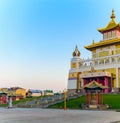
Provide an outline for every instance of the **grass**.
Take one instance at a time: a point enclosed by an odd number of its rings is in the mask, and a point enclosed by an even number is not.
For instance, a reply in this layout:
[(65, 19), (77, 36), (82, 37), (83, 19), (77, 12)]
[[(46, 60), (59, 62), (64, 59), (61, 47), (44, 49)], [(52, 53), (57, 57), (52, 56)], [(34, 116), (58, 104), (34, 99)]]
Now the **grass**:
[[(120, 111), (120, 94), (103, 94), (103, 104), (108, 104), (110, 107), (110, 109), (118, 109), (116, 110)], [(67, 100), (66, 104), (68, 109), (81, 109), (81, 106), (83, 103), (84, 105), (86, 101), (86, 97), (84, 96), (80, 97), (75, 99)], [(63, 109), (64, 105), (63, 101), (62, 103), (60, 103), (53, 105), (49, 106), (49, 108), (59, 108)]]
[[(86, 97), (84, 96), (80, 97), (79, 97), (75, 99), (67, 100), (66, 102), (67, 108), (72, 109), (80, 109), (81, 108), (81, 104), (85, 104), (85, 101)], [(59, 103), (54, 105), (52, 105), (47, 108), (58, 108), (63, 109), (64, 107), (64, 102)]]
[(104, 94), (103, 97), (103, 102), (104, 104), (108, 104), (109, 105), (111, 109), (120, 109), (120, 94)]
[[(110, 109), (117, 109), (115, 110), (120, 112), (120, 94), (103, 94), (103, 104), (108, 104), (110, 107)], [(86, 97), (84, 96), (80, 97), (79, 97), (75, 99), (67, 100), (66, 103), (68, 109), (81, 109), (81, 105), (86, 103)], [(13, 106), (19, 104), (31, 101), (37, 100), (43, 97), (32, 97), (30, 98), (26, 98), (22, 100), (14, 101), (13, 102)], [(48, 108), (56, 108), (63, 109), (64, 107), (64, 103), (62, 102), (60, 103), (58, 103), (54, 105), (49, 106)], [(2, 104), (4, 105), (0, 105), (1, 107), (5, 106), (4, 107), (8, 106), (8, 104)]]

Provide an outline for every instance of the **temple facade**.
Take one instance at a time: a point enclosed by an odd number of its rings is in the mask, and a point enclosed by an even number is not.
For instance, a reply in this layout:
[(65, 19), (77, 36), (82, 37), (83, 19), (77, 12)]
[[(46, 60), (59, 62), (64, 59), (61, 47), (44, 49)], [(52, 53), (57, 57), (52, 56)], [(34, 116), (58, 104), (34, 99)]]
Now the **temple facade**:
[(87, 50), (91, 51), (92, 55), (92, 58), (90, 59), (81, 59), (80, 56), (80, 52), (77, 46), (76, 45), (75, 50), (72, 55), (73, 55), (70, 65), (71, 67), (69, 71), (68, 82), (68, 83), (67, 87), (68, 91), (79, 92), (85, 92), (83, 88), (86, 84), (88, 84), (93, 80), (100, 84), (104, 86), (106, 86), (109, 88), (104, 89), (104, 93), (115, 92), (119, 92), (120, 90), (120, 23), (118, 23), (115, 21), (115, 17), (114, 10), (112, 10), (112, 13), (110, 22), (108, 23), (106, 27), (97, 29), (101, 34), (102, 34), (103, 38), (101, 41), (97, 42), (93, 41), (92, 44), (88, 45), (89, 46), (84, 46)]

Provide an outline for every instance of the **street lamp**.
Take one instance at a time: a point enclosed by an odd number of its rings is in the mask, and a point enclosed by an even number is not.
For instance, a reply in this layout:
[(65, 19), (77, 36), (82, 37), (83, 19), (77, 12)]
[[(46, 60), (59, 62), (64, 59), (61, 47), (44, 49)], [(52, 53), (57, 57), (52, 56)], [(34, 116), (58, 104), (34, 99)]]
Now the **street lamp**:
[(8, 101), (8, 108), (12, 108), (12, 96), (9, 96)]
[(7, 96), (8, 108), (12, 108), (13, 107), (12, 103), (12, 99), (14, 95), (14, 93), (13, 92), (9, 92), (8, 94), (7, 92)]
[(66, 110), (66, 102), (67, 94), (67, 90), (65, 88), (63, 92), (64, 94), (64, 110)]

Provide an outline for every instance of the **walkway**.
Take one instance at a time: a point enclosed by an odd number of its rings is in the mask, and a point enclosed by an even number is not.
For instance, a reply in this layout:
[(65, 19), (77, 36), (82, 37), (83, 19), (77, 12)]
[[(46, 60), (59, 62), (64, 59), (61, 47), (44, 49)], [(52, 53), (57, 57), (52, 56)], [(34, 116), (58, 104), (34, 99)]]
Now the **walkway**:
[(69, 110), (63, 111), (65, 110), (42, 109), (38, 108), (36, 109), (32, 108), (28, 109), (24, 108), (16, 108), (10, 109), (0, 108), (0, 123), (108, 123), (120, 120), (120, 112), (110, 111), (95, 111), (77, 110)]

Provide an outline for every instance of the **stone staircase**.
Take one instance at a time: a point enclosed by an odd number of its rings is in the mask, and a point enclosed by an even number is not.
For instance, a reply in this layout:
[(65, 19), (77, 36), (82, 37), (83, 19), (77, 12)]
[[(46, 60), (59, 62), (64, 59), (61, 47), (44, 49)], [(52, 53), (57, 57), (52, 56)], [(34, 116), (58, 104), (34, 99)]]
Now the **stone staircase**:
[[(57, 103), (63, 102), (64, 100), (64, 95), (62, 94), (60, 95), (49, 96), (38, 99), (31, 101), (27, 101), (29, 102), (22, 103), (15, 105), (15, 107), (24, 108), (47, 108), (48, 106), (53, 105)], [(76, 95), (76, 94), (71, 96), (67, 96), (67, 100), (76, 98), (82, 96), (82, 94)]]

